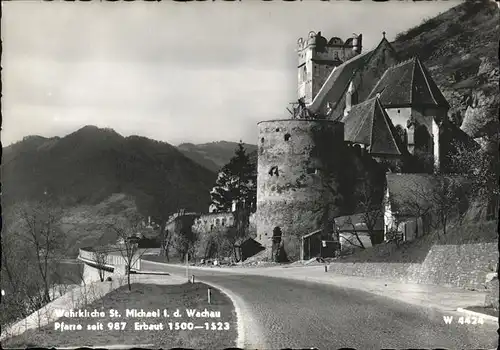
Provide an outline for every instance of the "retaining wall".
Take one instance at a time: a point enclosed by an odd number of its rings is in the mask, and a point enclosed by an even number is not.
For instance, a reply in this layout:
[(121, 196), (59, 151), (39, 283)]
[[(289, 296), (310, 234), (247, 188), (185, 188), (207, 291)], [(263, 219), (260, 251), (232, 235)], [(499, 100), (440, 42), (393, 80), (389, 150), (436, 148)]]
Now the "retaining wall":
[(329, 265), (329, 271), (336, 274), (380, 278), (384, 278), (395, 281), (428, 284), (436, 284), (445, 286), (476, 289), (486, 289), (486, 274), (496, 271), (499, 255), (497, 243), (479, 243), (477, 244), (451, 245), (434, 245), (429, 252), (423, 263), (392, 263), (388, 262), (380, 263), (347, 263), (337, 262)]

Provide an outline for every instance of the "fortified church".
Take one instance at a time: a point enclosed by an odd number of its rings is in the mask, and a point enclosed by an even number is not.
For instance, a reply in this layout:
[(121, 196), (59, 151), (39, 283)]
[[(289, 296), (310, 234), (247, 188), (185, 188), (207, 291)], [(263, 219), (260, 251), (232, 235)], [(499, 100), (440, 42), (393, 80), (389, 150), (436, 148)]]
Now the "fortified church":
[[(371, 202), (371, 207), (381, 207), (383, 198), (394, 188), (401, 193), (408, 179), (427, 182), (438, 172), (443, 173), (449, 170), (449, 155), (453, 152), (452, 141), (471, 142), (466, 134), (448, 120), (447, 114), (450, 107), (431, 75), (417, 56), (402, 62), (384, 34), (375, 49), (362, 53), (362, 35), (355, 35), (345, 41), (337, 37), (327, 39), (320, 33), (310, 32), (307, 38), (298, 40), (298, 101), (288, 117), (258, 123), (257, 186), (257, 207), (249, 225), (256, 227), (256, 238), (252, 242), (273, 252), (278, 241), (290, 259), (313, 257), (312, 246), (317, 252), (322, 239), (332, 239), (335, 220), (342, 216), (355, 215), (372, 208), (359, 208), (358, 188), (368, 180), (376, 187), (377, 199)], [(182, 221), (198, 233), (209, 234), (219, 226), (233, 225), (234, 220), (234, 212), (201, 214), (195, 213), (183, 213), (173, 216), (166, 229), (171, 230)], [(395, 219), (384, 215), (377, 243), (381, 244)], [(309, 240), (309, 254), (305, 254), (305, 238)]]
[[(331, 225), (331, 217), (354, 213), (355, 202), (347, 209), (346, 199), (350, 194), (344, 194), (344, 202), (335, 199), (335, 192), (350, 192), (345, 183), (354, 181), (372, 168), (370, 164), (384, 164), (382, 176), (377, 178), (381, 187), (389, 181), (385, 173), (433, 173), (446, 171), (451, 139), (467, 140), (466, 134), (448, 120), (447, 114), (450, 106), (422, 62), (416, 56), (403, 62), (385, 37), (385, 31), (376, 49), (362, 53), (362, 35), (355, 35), (345, 41), (337, 37), (326, 38), (320, 33), (310, 32), (307, 38), (298, 40), (298, 101), (289, 118), (259, 122), (257, 197), (257, 241), (270, 248), (276, 231), (283, 238), (285, 250), (296, 257), (303, 246), (302, 238), (309, 233), (319, 231), (323, 224)], [(338, 180), (325, 184), (325, 169), (328, 166), (338, 169)], [(324, 148), (322, 157), (318, 153), (318, 148)], [(352, 165), (361, 162), (361, 170)]]

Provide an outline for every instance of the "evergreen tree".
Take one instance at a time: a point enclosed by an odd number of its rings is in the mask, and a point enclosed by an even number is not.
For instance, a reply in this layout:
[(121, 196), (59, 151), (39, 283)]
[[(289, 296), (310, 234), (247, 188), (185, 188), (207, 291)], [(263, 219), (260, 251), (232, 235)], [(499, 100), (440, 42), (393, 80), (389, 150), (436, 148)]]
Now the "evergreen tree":
[(256, 171), (255, 166), (251, 161), (242, 142), (240, 141), (234, 155), (226, 165), (220, 171), (214, 187), (211, 192), (212, 203), (216, 210), (220, 212), (230, 212), (234, 201), (240, 206), (244, 207), (251, 212), (255, 212), (256, 206)]

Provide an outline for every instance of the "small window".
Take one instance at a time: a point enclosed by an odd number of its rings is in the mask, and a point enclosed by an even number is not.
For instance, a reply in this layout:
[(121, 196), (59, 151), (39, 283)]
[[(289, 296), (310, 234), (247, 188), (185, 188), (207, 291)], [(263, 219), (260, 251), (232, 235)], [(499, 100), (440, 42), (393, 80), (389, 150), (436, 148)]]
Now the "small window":
[(214, 227), (213, 223), (212, 225), (211, 223), (210, 230), (212, 231)]
[(272, 176), (274, 175), (279, 176), (278, 166), (277, 168), (277, 166), (273, 166), (273, 168), (272, 166), (269, 172), (269, 175)]
[(222, 219), (221, 221), (221, 225), (224, 226), (225, 226), (225, 222), (226, 224), (225, 219)]
[(284, 135), (284, 139), (285, 141), (289, 141), (289, 140), (291, 136), (288, 132), (287, 134)]
[(307, 168), (307, 174), (316, 174), (317, 169), (313, 168)]
[(281, 130), (278, 128), (276, 128), (276, 132), (279, 132)]
[(398, 108), (397, 113), (400, 113), (400, 109), (399, 110)]
[(261, 138), (261, 143), (264, 143), (264, 138)]
[(220, 219), (217, 218), (215, 222), (215, 225), (218, 226), (220, 225)]

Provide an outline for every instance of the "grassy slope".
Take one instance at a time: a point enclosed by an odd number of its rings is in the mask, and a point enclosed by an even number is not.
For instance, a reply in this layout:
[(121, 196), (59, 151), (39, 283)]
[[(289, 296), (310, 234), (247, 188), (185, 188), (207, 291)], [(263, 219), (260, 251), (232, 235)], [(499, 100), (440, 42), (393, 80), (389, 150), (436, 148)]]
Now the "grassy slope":
[[(116, 344), (154, 344), (153, 348), (172, 348), (176, 347), (200, 349), (205, 348), (221, 349), (233, 346), (237, 336), (236, 323), (236, 317), (232, 303), (229, 298), (219, 291), (212, 288), (212, 299), (209, 305), (207, 301), (207, 286), (201, 283), (179, 285), (145, 285), (133, 284), (131, 293), (125, 285), (84, 308), (90, 312), (95, 309), (107, 313), (105, 318), (62, 318), (57, 321), (69, 324), (81, 324), (85, 330), (60, 332), (54, 330), (54, 322), (38, 330), (29, 330), (18, 336), (4, 341), (2, 346), (20, 348), (30, 347), (101, 346)], [(126, 308), (148, 311), (168, 309), (171, 314), (176, 309), (183, 311), (187, 308), (206, 309), (221, 312), (221, 319), (201, 318), (190, 318), (185, 315), (178, 318), (125, 318), (125, 312)], [(207, 330), (203, 329), (185, 330), (170, 330), (158, 331), (134, 330), (134, 322), (158, 323), (177, 322), (192, 322), (198, 325), (204, 325), (204, 322), (229, 322), (230, 330)], [(127, 322), (125, 331), (108, 330), (107, 326), (108, 322)], [(104, 331), (90, 331), (86, 330), (87, 325), (95, 324), (100, 321), (104, 326)], [(118, 318), (109, 318), (109, 309), (114, 309), (121, 313), (122, 317)]]
[[(499, 15), (498, 5), (491, 1), (467, 1), (433, 18), (425, 20), (422, 24), (400, 34), (392, 44), (404, 60), (416, 55), (421, 58), (452, 107), (450, 113), (459, 125), (464, 121), (464, 131), (476, 136), (487, 130), (492, 130), (493, 126), (498, 126), (496, 112), (498, 108), (500, 99), (498, 91), (499, 67), (498, 63)], [(468, 107), (473, 107), (474, 99), (477, 104), (466, 113)]]

